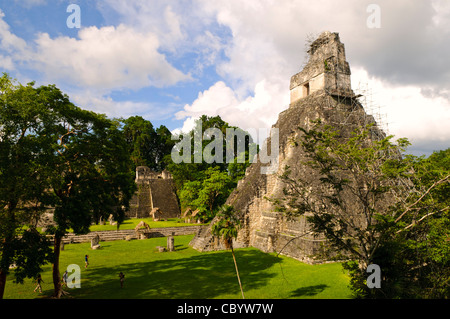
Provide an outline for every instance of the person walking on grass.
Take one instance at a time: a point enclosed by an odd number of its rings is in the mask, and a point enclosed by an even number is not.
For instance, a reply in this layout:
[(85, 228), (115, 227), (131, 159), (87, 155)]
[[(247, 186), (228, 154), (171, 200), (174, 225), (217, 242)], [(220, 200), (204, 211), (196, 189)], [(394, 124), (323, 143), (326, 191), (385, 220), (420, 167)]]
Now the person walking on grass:
[(34, 290), (35, 293), (37, 289), (38, 291), (39, 289), (39, 293), (42, 293), (41, 282), (43, 283), (43, 281), (40, 274), (39, 274), (36, 279), (37, 286), (36, 287)]
[(120, 285), (122, 289), (123, 287), (124, 279), (125, 275), (121, 272), (119, 273)]
[(63, 275), (62, 278), (62, 286), (67, 286), (68, 272), (67, 270), (66, 270)]
[(88, 260), (89, 256), (87, 255), (85, 255), (85, 270), (89, 264)]

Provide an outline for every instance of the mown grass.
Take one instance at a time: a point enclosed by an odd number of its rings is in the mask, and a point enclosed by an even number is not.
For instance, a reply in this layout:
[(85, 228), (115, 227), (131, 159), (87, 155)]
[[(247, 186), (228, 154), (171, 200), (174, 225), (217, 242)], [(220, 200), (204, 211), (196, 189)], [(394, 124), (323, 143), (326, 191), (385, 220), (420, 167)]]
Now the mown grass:
[[(62, 252), (60, 265), (62, 273), (69, 264), (78, 264), (81, 268), (81, 289), (66, 289), (70, 294), (69, 298), (94, 299), (237, 299), (241, 297), (231, 252), (225, 251), (200, 253), (188, 246), (192, 236), (175, 236), (176, 252), (159, 252), (156, 246), (166, 246), (166, 238), (155, 238), (144, 240), (102, 242), (101, 250), (91, 250), (89, 243), (66, 245)], [(288, 257), (265, 253), (253, 248), (235, 250), (245, 296), (246, 298), (261, 299), (317, 298), (322, 299), (349, 298), (348, 276), (343, 273), (341, 265), (337, 263), (317, 265), (308, 265)], [(51, 265), (44, 267), (43, 277), (43, 294), (33, 293), (36, 284), (29, 278), (23, 284), (14, 284), (12, 275), (8, 276), (5, 294), (5, 299), (17, 299), (46, 298), (52, 294)], [(124, 288), (120, 288), (118, 274), (121, 270), (126, 275)], [(84, 269), (84, 254), (90, 255), (90, 265)]]

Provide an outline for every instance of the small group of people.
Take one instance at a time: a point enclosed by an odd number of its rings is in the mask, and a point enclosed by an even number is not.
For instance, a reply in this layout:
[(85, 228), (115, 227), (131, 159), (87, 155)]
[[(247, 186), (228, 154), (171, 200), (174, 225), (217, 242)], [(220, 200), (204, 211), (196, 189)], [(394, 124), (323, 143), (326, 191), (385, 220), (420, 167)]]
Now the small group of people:
[[(37, 289), (40, 293), (42, 293), (42, 288), (41, 283), (45, 282), (42, 279), (41, 275), (39, 274), (36, 279), (36, 282), (37, 284), (34, 290), (35, 293)], [(62, 278), (62, 286), (67, 286), (68, 275), (68, 271), (66, 270), (63, 275)], [(122, 271), (119, 274), (120, 286), (122, 289), (123, 287), (125, 276)], [(85, 255), (85, 268), (86, 270), (89, 264), (89, 256), (87, 255)]]

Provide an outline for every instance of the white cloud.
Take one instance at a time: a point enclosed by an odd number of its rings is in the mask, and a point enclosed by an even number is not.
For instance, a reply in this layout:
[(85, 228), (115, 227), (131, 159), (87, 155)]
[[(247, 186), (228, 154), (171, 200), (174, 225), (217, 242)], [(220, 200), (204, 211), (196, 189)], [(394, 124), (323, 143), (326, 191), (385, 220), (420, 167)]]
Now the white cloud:
[(234, 91), (230, 88), (223, 82), (219, 81), (212, 86), (207, 90), (198, 94), (198, 98), (190, 105), (185, 105), (184, 110), (176, 113), (176, 119), (182, 119), (188, 116), (198, 117), (204, 114), (211, 115), (217, 115), (216, 113), (222, 109), (229, 109), (235, 106), (238, 102), (235, 95)]
[(446, 32), (450, 32), (450, 2), (445, 0), (432, 0), (432, 5), (435, 12), (435, 14), (433, 17), (433, 23), (435, 28), (440, 28), (441, 30), (445, 30)]
[(14, 63), (11, 57), (10, 56), (6, 56), (0, 55), (0, 69), (3, 69), (9, 71), (13, 71), (15, 68)]
[[(157, 36), (162, 51), (167, 53), (173, 59), (179, 59), (186, 73), (199, 77), (203, 75), (203, 69), (219, 62), (221, 52), (227, 44), (228, 39), (221, 34), (213, 12), (208, 11), (201, 1), (191, 0), (154, 0), (150, 1), (132, 0), (127, 1), (115, 0), (106, 0), (98, 4), (101, 12), (107, 22), (115, 23), (117, 20), (142, 32), (151, 32)], [(187, 55), (194, 58), (195, 62), (186, 63), (183, 58)]]
[[(395, 135), (396, 138), (407, 137), (412, 143), (422, 143), (435, 141), (440, 142), (450, 141), (450, 105), (449, 101), (439, 96), (427, 97), (422, 94), (422, 87), (412, 85), (404, 86), (392, 86), (387, 82), (368, 75), (366, 70), (359, 68), (354, 68), (352, 72), (352, 85), (355, 90), (360, 83), (367, 84), (368, 89), (366, 99), (369, 105), (373, 105), (373, 111), (376, 113), (380, 112), (384, 123), (387, 126), (389, 133)], [(372, 99), (372, 103), (368, 102)]]
[(3, 19), (5, 15), (0, 8), (0, 50), (1, 50), (8, 54), (8, 56), (3, 56), (1, 64), (4, 65), (9, 70), (15, 69), (13, 61), (16, 60), (16, 56), (20, 56), (22, 60), (26, 59), (28, 58), (27, 49), (27, 43), (22, 39), (14, 34), (10, 31), (10, 27)]
[(105, 19), (109, 20), (108, 14), (108, 10), (112, 10), (117, 15), (119, 15), (121, 23), (131, 26), (136, 29), (142, 31), (151, 32), (156, 35), (159, 40), (161, 48), (175, 54), (178, 49), (181, 49), (182, 45), (186, 45), (187, 33), (191, 28), (199, 22), (195, 20), (186, 18), (195, 14), (195, 9), (191, 2), (188, 7), (184, 7), (182, 2), (178, 1), (158, 0), (147, 1), (135, 0), (124, 1), (120, 0), (106, 0), (103, 2), (99, 2), (98, 5), (102, 14), (104, 14)]
[[(163, 54), (159, 52), (160, 46), (158, 38), (153, 32), (141, 32), (129, 26), (122, 24), (116, 27), (112, 26), (99, 28), (95, 27), (82, 28), (78, 33), (78, 38), (60, 36), (53, 38), (47, 33), (41, 33), (36, 36), (33, 43), (29, 43), (12, 33), (9, 26), (4, 20), (4, 14), (0, 9), (0, 68), (20, 74), (20, 67), (26, 66), (29, 70), (42, 72), (39, 79), (33, 78), (40, 83), (58, 83), (78, 106), (116, 117), (126, 117), (139, 114), (153, 120), (160, 120), (169, 118), (174, 113), (176, 105), (163, 105), (153, 102), (127, 101), (116, 101), (111, 98), (111, 92), (123, 89), (129, 91), (138, 90), (149, 86), (160, 87), (170, 86), (191, 79), (189, 75), (184, 74), (171, 65)], [(173, 20), (170, 10), (166, 10), (167, 19)], [(172, 29), (176, 29), (176, 23), (172, 20)], [(28, 76), (20, 75), (21, 79)]]
[[(0, 18), (0, 33), (4, 58), (1, 63), (6, 68), (16, 68), (19, 57), (34, 67), (39, 66), (49, 79), (58, 78), (74, 86), (93, 87), (98, 90), (99, 105), (142, 111), (153, 106), (134, 102), (118, 104), (107, 98), (110, 91), (120, 89), (136, 89), (148, 86), (170, 86), (195, 76), (201, 88), (204, 74), (213, 84), (199, 89), (200, 93), (177, 114), (177, 119), (185, 119), (185, 128), (192, 127), (193, 119), (202, 114), (219, 115), (231, 124), (247, 128), (268, 127), (275, 123), (278, 113), (287, 107), (290, 76), (300, 71), (305, 60), (305, 42), (307, 35), (327, 30), (340, 33), (353, 74), (353, 79), (364, 78), (377, 93), (373, 98), (384, 107), (392, 133), (422, 141), (450, 141), (450, 134), (444, 122), (448, 122), (450, 71), (447, 61), (450, 49), (447, 39), (450, 31), (449, 17), (450, 6), (447, 0), (417, 0), (411, 6), (409, 0), (381, 1), (381, 29), (368, 29), (366, 23), (368, 6), (373, 0), (349, 0), (344, 3), (329, 0), (305, 1), (279, 0), (243, 1), (223, 0), (163, 0), (143, 1), (106, 0), (96, 3), (107, 23), (113, 22), (117, 27), (88, 28), (80, 30), (77, 39), (64, 37), (51, 38), (46, 34), (39, 35), (32, 49), (8, 30), (9, 26)], [(216, 65), (217, 75), (205, 74), (204, 68)]]
[[(327, 30), (339, 32), (347, 50), (347, 56), (355, 81), (361, 76), (377, 94), (372, 95), (376, 104), (383, 105), (382, 111), (386, 113), (389, 130), (398, 137), (407, 137), (414, 142), (435, 144), (436, 140), (450, 145), (450, 102), (448, 88), (450, 69), (446, 60), (450, 47), (443, 39), (448, 38), (448, 17), (450, 10), (448, 1), (434, 0), (432, 5), (427, 1), (417, 1), (413, 7), (405, 0), (381, 3), (382, 29), (369, 29), (366, 24), (368, 14), (366, 10), (371, 1), (350, 0), (345, 2), (345, 9), (340, 2), (325, 0), (312, 2), (302, 1), (267, 0), (255, 2), (249, 1), (210, 1), (204, 0), (205, 10), (214, 14), (218, 22), (229, 27), (233, 36), (225, 51), (228, 60), (221, 61), (216, 68), (222, 76), (238, 102), (227, 108), (213, 108), (216, 113), (233, 120), (246, 127), (262, 120), (256, 120), (263, 114), (268, 119), (276, 118), (288, 89), (290, 76), (300, 71), (305, 58), (305, 40), (307, 35)], [(241, 112), (247, 100), (259, 113)], [(184, 110), (195, 109), (195, 105), (207, 99), (200, 95), (195, 102)], [(370, 70), (371, 76), (361, 73), (358, 69)], [(224, 91), (211, 87), (220, 97)], [(272, 104), (261, 102), (261, 96)], [(433, 93), (425, 95), (427, 91)]]
[(158, 38), (153, 33), (140, 33), (125, 25), (120, 25), (116, 27), (111, 26), (99, 28), (93, 27), (81, 29), (78, 34), (79, 39), (64, 37), (51, 38), (47, 33), (40, 34), (35, 41), (36, 51), (34, 58), (37, 67), (51, 79), (58, 79), (78, 86), (109, 90), (125, 89), (138, 89), (149, 86), (159, 87), (176, 84), (180, 81), (188, 80), (189, 76), (184, 74), (172, 66), (158, 50), (159, 46)]
[[(269, 85), (266, 80), (262, 80), (254, 87), (254, 96), (250, 96), (244, 99), (239, 99), (235, 92), (222, 81), (217, 82), (206, 91), (199, 93), (198, 97), (191, 105), (185, 105), (184, 110), (176, 113), (177, 119), (186, 119), (181, 131), (186, 132), (193, 128), (193, 124), (195, 119), (204, 114), (210, 116), (219, 116), (231, 125), (240, 127), (245, 130), (250, 130), (258, 132), (259, 129), (269, 129), (276, 122), (278, 114), (282, 111), (287, 108), (289, 101), (289, 93), (288, 88), (273, 83)], [(253, 136), (254, 140), (258, 140), (258, 136)]]
[[(48, 33), (38, 33), (33, 42), (28, 43), (23, 39), (11, 32), (10, 27), (4, 20), (4, 14), (0, 9), (0, 54), (2, 58), (0, 65), (7, 70), (16, 70), (19, 66), (40, 71), (46, 81), (62, 83), (70, 86), (100, 89), (106, 92), (123, 89), (130, 89), (135, 90), (150, 86), (161, 87), (173, 85), (183, 81), (191, 80), (190, 75), (183, 73), (168, 62), (165, 55), (159, 52), (160, 48), (160, 42), (156, 33), (139, 31), (131, 27), (123, 24), (98, 28), (94, 26), (80, 29), (77, 38), (62, 36), (52, 38)], [(165, 11), (167, 18), (171, 23), (171, 28), (176, 33), (177, 28), (175, 20), (169, 9)]]
[(123, 117), (125, 118), (139, 114), (141, 116), (152, 121), (157, 120), (163, 120), (171, 117), (175, 109), (175, 106), (165, 105), (164, 107), (155, 103), (130, 101), (115, 101), (109, 96), (103, 96), (100, 92), (85, 91), (83, 92), (71, 92), (70, 98), (73, 103), (83, 108), (107, 115), (108, 117), (115, 118)]
[(182, 127), (181, 128), (177, 128), (171, 131), (172, 134), (177, 135), (183, 133), (187, 133), (191, 131), (195, 126), (195, 121), (198, 119), (194, 117), (188, 117), (184, 122)]

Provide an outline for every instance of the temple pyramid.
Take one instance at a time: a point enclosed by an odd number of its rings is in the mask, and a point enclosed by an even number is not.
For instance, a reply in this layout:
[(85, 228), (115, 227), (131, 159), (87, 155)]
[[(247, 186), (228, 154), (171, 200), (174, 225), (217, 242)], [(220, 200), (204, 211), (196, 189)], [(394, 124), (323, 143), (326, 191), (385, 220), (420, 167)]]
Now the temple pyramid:
[[(339, 34), (326, 31), (308, 46), (309, 59), (302, 71), (292, 76), (290, 83), (290, 93), (291, 99), (289, 107), (279, 114), (277, 122), (271, 127), (278, 131), (278, 160), (274, 170), (263, 170), (264, 166), (273, 165), (259, 161), (252, 163), (243, 178), (227, 200), (227, 204), (233, 206), (241, 221), (241, 228), (233, 247), (254, 247), (266, 252), (278, 252), (305, 262), (312, 263), (323, 261), (318, 257), (326, 245), (325, 240), (310, 233), (308, 223), (304, 216), (289, 220), (275, 209), (273, 203), (267, 199), (283, 197), (283, 181), (279, 178), (288, 164), (293, 178), (300, 176), (318, 181), (318, 174), (302, 164), (307, 159), (301, 148), (292, 146), (292, 142), (300, 133), (297, 127), (310, 128), (312, 120), (321, 119), (323, 123), (339, 127), (343, 136), (349, 136), (354, 128), (374, 124), (370, 138), (375, 139), (385, 138), (385, 134), (377, 125), (373, 117), (365, 112), (358, 95), (353, 92), (350, 79), (351, 73), (349, 65), (346, 60), (344, 44), (340, 42)], [(204, 226), (191, 241), (191, 246), (200, 251), (225, 249), (211, 234), (209, 226)], [(269, 150), (272, 142), (270, 136), (262, 146), (262, 151)], [(355, 209), (355, 218), (357, 218), (357, 209)]]

